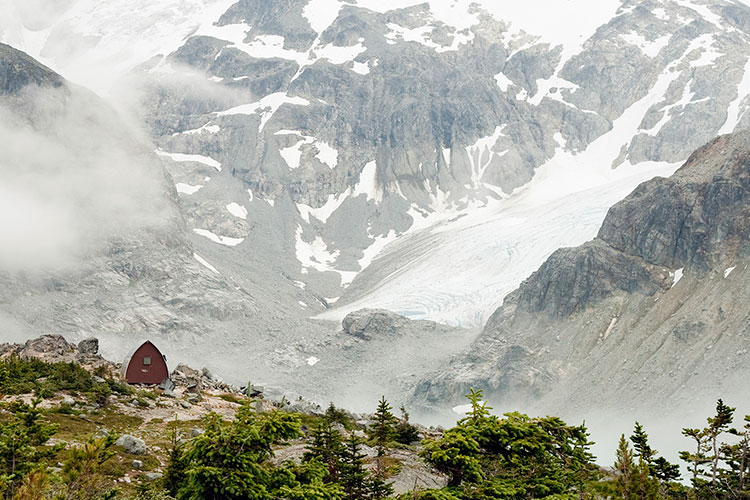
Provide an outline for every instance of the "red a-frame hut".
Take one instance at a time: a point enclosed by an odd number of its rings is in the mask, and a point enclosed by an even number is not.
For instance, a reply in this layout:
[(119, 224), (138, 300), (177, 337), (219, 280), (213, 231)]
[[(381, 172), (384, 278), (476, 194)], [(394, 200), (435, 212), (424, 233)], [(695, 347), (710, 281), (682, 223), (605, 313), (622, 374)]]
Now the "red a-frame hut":
[(166, 358), (150, 341), (146, 341), (139, 347), (135, 351), (129, 358), (126, 358), (124, 365), (124, 375), (127, 382), (133, 384), (159, 384), (168, 377), (168, 369), (166, 363)]

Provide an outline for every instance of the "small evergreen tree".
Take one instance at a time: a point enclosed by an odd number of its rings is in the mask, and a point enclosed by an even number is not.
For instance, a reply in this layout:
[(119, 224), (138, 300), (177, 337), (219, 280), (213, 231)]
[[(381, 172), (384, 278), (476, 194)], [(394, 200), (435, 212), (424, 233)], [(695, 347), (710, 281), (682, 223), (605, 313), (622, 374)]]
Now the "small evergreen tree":
[(328, 472), (323, 481), (329, 483), (339, 481), (342, 457), (345, 448), (342, 442), (342, 436), (340, 432), (332, 427), (331, 422), (326, 418), (312, 433), (312, 442), (307, 445), (307, 450), (303, 456), (303, 461), (308, 461), (316, 459), (327, 467)]
[(40, 461), (57, 453), (65, 445), (60, 445), (49, 447), (43, 445), (56, 433), (57, 427), (41, 420), (41, 410), (38, 406), (41, 402), (41, 398), (35, 398), (30, 405), (16, 401), (9, 404), (7, 408), (11, 416), (8, 420), (0, 420), (0, 490), (6, 499), (12, 498), (25, 475), (35, 469)]
[(396, 432), (395, 425), (397, 421), (396, 417), (391, 412), (392, 408), (383, 395), (374, 414), (374, 421), (370, 428), (370, 438), (377, 451), (377, 463), (376, 476), (381, 478), (385, 477), (385, 463), (384, 459), (391, 443), (396, 436)]
[(181, 441), (176, 425), (170, 425), (170, 445), (167, 451), (167, 464), (162, 481), (164, 487), (169, 494), (173, 496), (177, 495), (179, 489), (186, 477), (187, 462), (184, 453), (185, 444)]
[(368, 498), (369, 491), (370, 475), (368, 471), (364, 468), (364, 459), (366, 455), (362, 453), (361, 448), (362, 441), (352, 433), (347, 440), (341, 454), (341, 464), (340, 483), (344, 491), (347, 500), (364, 500)]
[(409, 421), (409, 415), (404, 406), (400, 406), (401, 418), (395, 428), (396, 435), (395, 436), (395, 440), (399, 443), (408, 445), (419, 440), (419, 432), (416, 426), (412, 425)]

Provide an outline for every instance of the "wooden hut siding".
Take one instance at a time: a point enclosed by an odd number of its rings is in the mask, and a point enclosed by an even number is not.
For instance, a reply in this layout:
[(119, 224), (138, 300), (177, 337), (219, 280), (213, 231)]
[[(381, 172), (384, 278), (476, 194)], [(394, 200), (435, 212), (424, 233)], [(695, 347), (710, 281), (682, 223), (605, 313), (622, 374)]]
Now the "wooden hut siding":
[(133, 384), (160, 384), (164, 379), (168, 378), (168, 369), (166, 363), (165, 358), (157, 348), (149, 341), (145, 341), (133, 354), (127, 362), (127, 367), (125, 373), (126, 382)]

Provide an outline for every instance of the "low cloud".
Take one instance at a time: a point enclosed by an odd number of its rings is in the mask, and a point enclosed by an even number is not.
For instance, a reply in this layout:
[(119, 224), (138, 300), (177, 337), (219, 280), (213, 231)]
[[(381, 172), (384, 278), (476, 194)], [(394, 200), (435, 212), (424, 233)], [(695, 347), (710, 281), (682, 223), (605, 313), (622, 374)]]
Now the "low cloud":
[(147, 228), (163, 228), (174, 215), (174, 208), (168, 201), (166, 183), (159, 162), (143, 141), (117, 115), (90, 92), (75, 88), (51, 89), (34, 87), (26, 89), (21, 95), (0, 102), (0, 245), (0, 271), (41, 271), (78, 265), (90, 253), (104, 247), (108, 238)]

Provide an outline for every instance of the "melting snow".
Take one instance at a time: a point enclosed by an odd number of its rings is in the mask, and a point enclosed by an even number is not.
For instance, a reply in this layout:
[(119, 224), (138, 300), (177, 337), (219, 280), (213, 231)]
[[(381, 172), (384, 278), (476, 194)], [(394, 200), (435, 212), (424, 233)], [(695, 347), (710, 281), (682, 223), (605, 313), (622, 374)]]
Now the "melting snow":
[(176, 183), (175, 186), (178, 193), (185, 194), (193, 194), (199, 190), (204, 186), (202, 185), (192, 185), (184, 183)]
[(303, 136), (303, 138), (293, 145), (287, 148), (280, 149), (279, 152), (282, 157), (288, 165), (290, 169), (295, 169), (299, 167), (301, 162), (302, 151), (301, 149), (304, 144), (309, 144), (314, 141), (314, 137)]
[(453, 40), (450, 46), (445, 46), (435, 43), (430, 37), (432, 32), (436, 27), (432, 25), (426, 25), (415, 28), (407, 28), (394, 23), (388, 23), (387, 26), (390, 31), (385, 35), (386, 41), (390, 44), (395, 44), (398, 40), (402, 40), (406, 42), (416, 42), (433, 49), (438, 53), (458, 50), (461, 46), (466, 44), (473, 40), (475, 34), (469, 30), (453, 32)]
[(181, 132), (177, 132), (171, 135), (175, 136), (183, 134), (186, 135), (190, 135), (199, 134), (205, 131), (211, 134), (217, 133), (222, 129), (217, 125), (213, 125), (207, 124), (197, 129), (193, 129)]
[(218, 270), (208, 262), (196, 253), (193, 253), (194, 258), (202, 265), (213, 272), (217, 274), (220, 274)]
[(398, 236), (395, 230), (390, 230), (388, 234), (384, 236), (375, 237), (372, 244), (363, 250), (363, 257), (358, 262), (361, 271), (368, 267), (370, 265), (377, 255), (379, 255), (388, 244), (396, 240)]
[(503, 92), (507, 92), (510, 85), (513, 85), (513, 82), (503, 73), (501, 72), (493, 76), (496, 81), (498, 86)]
[(724, 270), (724, 278), (727, 278), (732, 271), (737, 267), (735, 266), (731, 266), (733, 267), (729, 267)]
[(332, 271), (337, 272), (328, 265), (335, 261), (339, 254), (338, 250), (331, 252), (328, 251), (328, 246), (319, 235), (311, 243), (305, 242), (302, 238), (302, 230), (301, 226), (297, 226), (295, 238), (295, 249), (297, 260), (306, 268), (312, 268), (321, 272)]
[(226, 209), (233, 215), (244, 220), (247, 218), (248, 210), (244, 207), (235, 202), (233, 202), (226, 205)]
[(323, 223), (325, 223), (330, 215), (337, 210), (344, 201), (351, 194), (351, 189), (349, 188), (345, 191), (337, 196), (330, 194), (325, 204), (317, 209), (304, 204), (296, 204), (297, 208), (301, 216), (305, 222), (309, 223), (309, 216), (312, 215), (317, 219)]
[(377, 170), (375, 160), (367, 163), (360, 173), (359, 182), (355, 185), (353, 195), (355, 197), (361, 194), (365, 194), (367, 199), (370, 200), (382, 201), (382, 193), (378, 192), (377, 187)]
[(254, 198), (254, 197), (253, 193), (251, 189), (247, 189), (248, 197), (249, 197), (249, 201), (252, 202)]
[(168, 157), (177, 162), (195, 162), (204, 164), (211, 167), (215, 168), (219, 171), (221, 171), (221, 164), (217, 161), (207, 156), (192, 154), (170, 153), (159, 150), (154, 150), (158, 156)]
[(699, 37), (691, 41), (688, 48), (685, 53), (688, 57), (697, 51), (700, 55), (689, 63), (691, 67), (712, 66), (718, 58), (724, 55), (723, 53), (717, 51), (714, 45), (715, 40), (713, 34), (704, 34)]
[(646, 55), (652, 58), (656, 57), (663, 48), (667, 46), (671, 38), (671, 35), (664, 35), (652, 41), (648, 40), (643, 36), (632, 30), (629, 34), (621, 34), (620, 37), (628, 43), (636, 46)]
[(314, 356), (311, 356), (307, 358), (306, 361), (309, 366), (313, 366), (320, 361), (319, 358), (318, 358)]
[(362, 75), (367, 75), (370, 71), (370, 67), (368, 63), (367, 62), (363, 63), (361, 62), (353, 61), (352, 64), (352, 71)]
[(298, 303), (301, 307), (306, 308), (309, 306), (304, 302), (302, 301), (298, 301)]
[(244, 238), (237, 238), (222, 236), (217, 235), (207, 230), (194, 228), (193, 231), (197, 234), (205, 237), (217, 243), (228, 246), (232, 247), (237, 245), (244, 241)]
[(337, 166), (338, 158), (338, 151), (334, 148), (330, 146), (327, 142), (320, 141), (315, 144), (319, 152), (314, 156), (323, 163), (327, 165), (332, 169)]
[(673, 282), (670, 288), (673, 287), (679, 282), (683, 275), (683, 272), (684, 268), (679, 268), (674, 271), (674, 273), (670, 273), (673, 277)]
[(735, 129), (743, 114), (748, 109), (747, 104), (741, 111), (740, 107), (743, 101), (750, 93), (750, 56), (745, 63), (743, 76), (737, 88), (737, 96), (735, 100), (731, 102), (728, 107), (727, 118), (724, 124), (718, 132), (719, 135), (729, 133)]
[(262, 131), (266, 123), (277, 110), (284, 104), (307, 106), (311, 102), (301, 97), (291, 97), (282, 92), (276, 92), (268, 95), (253, 103), (240, 105), (218, 113), (219, 116), (242, 114), (255, 114), (260, 112), (261, 116), (261, 121), (259, 131)]
[(479, 187), (484, 173), (495, 157), (501, 157), (508, 152), (495, 153), (492, 149), (503, 134), (504, 125), (497, 127), (492, 135), (479, 139), (472, 145), (466, 147), (466, 151), (469, 157), (472, 169), (472, 181), (475, 188)]
[(314, 54), (318, 56), (318, 58), (327, 60), (333, 64), (338, 65), (353, 61), (357, 56), (367, 50), (365, 46), (361, 43), (365, 40), (361, 37), (356, 45), (343, 47), (330, 44), (323, 46), (319, 46), (313, 49)]
[(310, 0), (303, 9), (302, 13), (312, 28), (320, 34), (328, 28), (336, 19), (343, 4), (337, 0)]

